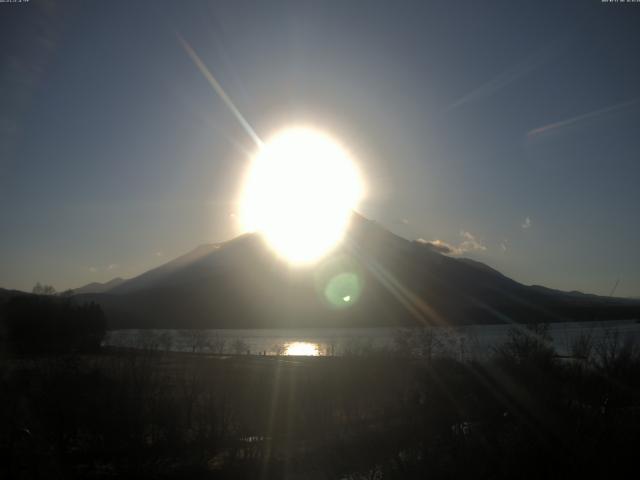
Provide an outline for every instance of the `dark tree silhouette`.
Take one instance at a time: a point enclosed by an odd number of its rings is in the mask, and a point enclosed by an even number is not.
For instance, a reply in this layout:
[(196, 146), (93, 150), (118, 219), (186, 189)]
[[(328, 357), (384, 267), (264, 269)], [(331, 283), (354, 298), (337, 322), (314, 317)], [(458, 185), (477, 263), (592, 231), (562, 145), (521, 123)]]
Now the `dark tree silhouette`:
[(32, 293), (33, 293), (37, 295), (53, 295), (56, 293), (56, 289), (51, 285), (43, 285), (39, 282), (38, 281), (34, 287), (33, 286)]
[(84, 352), (97, 350), (104, 336), (106, 328), (106, 322), (101, 308), (94, 303), (79, 305), (74, 303), (71, 299), (46, 296), (18, 296), (11, 299), (7, 304), (5, 318), (5, 324), (8, 346), (14, 351), (22, 353), (33, 352)]

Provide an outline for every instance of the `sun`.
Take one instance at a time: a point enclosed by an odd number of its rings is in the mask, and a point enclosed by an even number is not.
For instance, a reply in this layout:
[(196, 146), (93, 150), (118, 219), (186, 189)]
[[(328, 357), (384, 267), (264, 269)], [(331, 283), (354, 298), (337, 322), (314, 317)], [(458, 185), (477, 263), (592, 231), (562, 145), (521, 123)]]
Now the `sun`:
[(256, 231), (262, 234), (275, 253), (290, 263), (296, 265), (308, 265), (318, 260), (330, 251), (342, 238), (352, 214), (364, 193), (358, 169), (348, 153), (331, 137), (321, 132), (306, 128), (291, 128), (277, 134), (262, 145), (252, 161), (245, 180), (241, 198), (241, 221), (245, 231)]
[(295, 342), (287, 343), (285, 347), (284, 355), (291, 356), (319, 356), (320, 354), (319, 345), (315, 343), (299, 341)]

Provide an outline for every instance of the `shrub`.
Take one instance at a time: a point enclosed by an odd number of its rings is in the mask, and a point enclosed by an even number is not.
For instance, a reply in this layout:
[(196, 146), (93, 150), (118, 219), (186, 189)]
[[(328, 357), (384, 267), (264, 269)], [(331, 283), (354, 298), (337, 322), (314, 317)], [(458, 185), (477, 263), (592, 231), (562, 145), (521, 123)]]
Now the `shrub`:
[(508, 338), (503, 344), (498, 346), (494, 350), (498, 358), (507, 362), (512, 362), (516, 364), (547, 365), (552, 363), (555, 354), (549, 329), (549, 324), (543, 323), (527, 324), (525, 327), (519, 326), (512, 328), (508, 331)]

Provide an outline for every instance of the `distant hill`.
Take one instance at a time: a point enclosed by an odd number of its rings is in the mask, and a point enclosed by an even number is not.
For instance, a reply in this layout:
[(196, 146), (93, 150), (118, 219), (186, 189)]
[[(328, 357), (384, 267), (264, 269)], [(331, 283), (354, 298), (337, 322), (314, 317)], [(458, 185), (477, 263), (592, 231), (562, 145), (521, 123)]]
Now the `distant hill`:
[(123, 281), (104, 293), (88, 293), (77, 295), (78, 300), (94, 300), (102, 305), (111, 328), (244, 328), (430, 325), (448, 325), (540, 321), (599, 320), (618, 318), (640, 318), (640, 301), (564, 292), (537, 286), (524, 286), (480, 262), (442, 255), (427, 245), (398, 237), (374, 222), (355, 214), (343, 242), (323, 262), (312, 268), (291, 268), (275, 257), (257, 234), (247, 234), (221, 244), (204, 245), (140, 276)]
[(117, 277), (107, 282), (101, 283), (97, 282), (93, 282), (78, 288), (73, 289), (74, 294), (101, 293), (104, 293), (109, 291), (126, 281), (122, 277)]
[(28, 293), (17, 290), (11, 290), (0, 288), (0, 306), (7, 302), (11, 297), (19, 295), (31, 295)]
[(10, 298), (17, 296), (26, 295), (31, 295), (31, 294), (23, 292), (16, 290), (11, 290), (0, 288), (0, 344), (2, 343), (3, 339), (6, 335), (4, 322), (5, 316), (5, 309), (8, 302)]

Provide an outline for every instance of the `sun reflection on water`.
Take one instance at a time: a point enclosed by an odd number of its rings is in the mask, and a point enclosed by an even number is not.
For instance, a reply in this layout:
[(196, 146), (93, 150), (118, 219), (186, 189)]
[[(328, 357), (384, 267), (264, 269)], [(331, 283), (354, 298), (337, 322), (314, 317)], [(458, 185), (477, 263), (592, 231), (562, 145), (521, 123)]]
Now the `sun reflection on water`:
[(295, 341), (297, 342), (292, 342), (285, 344), (284, 355), (291, 356), (320, 356), (319, 344), (310, 342)]

